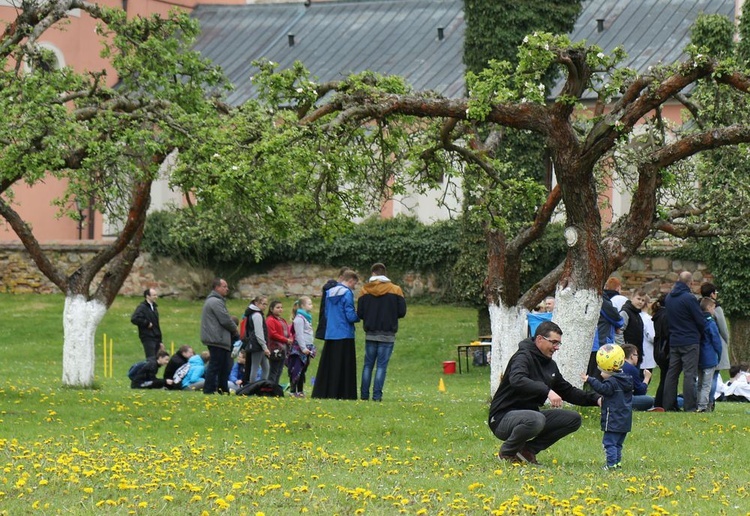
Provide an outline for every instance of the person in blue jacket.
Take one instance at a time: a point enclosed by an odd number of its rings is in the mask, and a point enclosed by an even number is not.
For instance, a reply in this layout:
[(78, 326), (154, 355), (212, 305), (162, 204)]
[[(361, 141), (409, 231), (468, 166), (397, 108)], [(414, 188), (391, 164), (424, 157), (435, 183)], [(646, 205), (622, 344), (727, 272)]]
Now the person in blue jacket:
[(312, 395), (313, 398), (348, 399), (357, 400), (356, 354), (355, 343), (355, 329), (354, 324), (360, 320), (355, 309), (353, 290), (359, 281), (358, 275), (353, 271), (345, 271), (342, 275), (339, 283), (326, 292), (325, 309), (327, 320), (325, 335), (325, 342), (321, 355)]
[(635, 345), (627, 343), (621, 346), (625, 355), (625, 361), (622, 367), (622, 372), (630, 376), (633, 384), (633, 395), (632, 406), (634, 411), (646, 411), (654, 408), (654, 397), (647, 395), (648, 385), (652, 376), (651, 372), (647, 369), (643, 369), (643, 378), (641, 378), (641, 371), (637, 366), (639, 351)]
[(202, 390), (205, 382), (205, 364), (208, 362), (210, 355), (209, 351), (203, 351), (201, 354), (192, 356), (188, 361), (189, 369), (186, 375), (182, 380), (183, 390)]
[(698, 365), (699, 369), (697, 391), (698, 395), (697, 406), (697, 412), (705, 412), (708, 408), (710, 401), (709, 397), (715, 369), (719, 362), (722, 351), (722, 343), (718, 327), (713, 317), (715, 313), (716, 301), (709, 297), (705, 297), (700, 301), (700, 306), (704, 314), (705, 320), (705, 328), (703, 338), (700, 345), (700, 352)]
[(590, 386), (597, 393), (603, 396), (601, 407), (601, 428), (604, 433), (602, 441), (605, 451), (606, 461), (605, 470), (621, 468), (622, 454), (623, 445), (627, 435), (632, 430), (632, 409), (633, 387), (632, 378), (627, 374), (615, 369), (605, 371), (602, 367), (601, 373), (604, 380), (600, 381), (585, 374), (581, 374), (581, 379)]

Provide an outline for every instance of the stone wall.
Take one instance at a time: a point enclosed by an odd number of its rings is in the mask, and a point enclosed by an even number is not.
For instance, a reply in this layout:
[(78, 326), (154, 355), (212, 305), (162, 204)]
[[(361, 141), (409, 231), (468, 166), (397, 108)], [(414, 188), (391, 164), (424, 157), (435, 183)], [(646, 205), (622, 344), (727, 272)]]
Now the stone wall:
[[(169, 295), (187, 299), (201, 298), (207, 294), (213, 274), (210, 270), (187, 266), (168, 258), (154, 258), (148, 253), (142, 253), (135, 262), (132, 271), (120, 290), (121, 295), (141, 296), (145, 288), (156, 288), (162, 296)], [(277, 265), (266, 271), (246, 277), (231, 285), (233, 296), (250, 299), (259, 294), (275, 297), (319, 296), (324, 282), (338, 274), (338, 267), (326, 267), (312, 264), (289, 263)], [(19, 293), (56, 293), (60, 290), (40, 272), (22, 245), (2, 243), (0, 247), (0, 292)], [(54, 263), (68, 274), (72, 273), (82, 262), (90, 258), (103, 247), (96, 244), (61, 243), (44, 246), (45, 251)], [(398, 280), (407, 297), (422, 296), (438, 292), (434, 278), (415, 274), (408, 274)]]
[[(190, 267), (167, 258), (154, 258), (144, 252), (136, 261), (130, 275), (119, 292), (124, 295), (140, 296), (145, 288), (153, 287), (159, 290), (161, 295), (171, 295), (187, 299), (204, 297), (207, 293), (213, 273), (209, 270)], [(297, 297), (303, 295), (319, 296), (323, 283), (337, 274), (338, 269), (316, 265), (297, 263), (279, 264), (264, 272), (249, 276), (232, 285), (233, 295), (248, 299), (261, 293), (271, 297)], [(623, 282), (623, 294), (627, 295), (631, 289), (642, 286), (651, 297), (670, 290), (681, 270), (693, 270), (696, 289), (703, 281), (711, 281), (712, 277), (705, 264), (678, 260), (657, 256), (634, 256), (625, 266), (615, 273)], [(41, 274), (21, 244), (3, 243), (0, 247), (0, 291), (15, 293), (52, 293), (59, 292), (56, 286)], [(45, 250), (56, 265), (60, 266), (69, 274), (83, 261), (88, 259), (101, 249), (101, 245), (75, 243), (46, 244)], [(407, 297), (426, 296), (439, 292), (434, 278), (410, 272), (397, 280)]]

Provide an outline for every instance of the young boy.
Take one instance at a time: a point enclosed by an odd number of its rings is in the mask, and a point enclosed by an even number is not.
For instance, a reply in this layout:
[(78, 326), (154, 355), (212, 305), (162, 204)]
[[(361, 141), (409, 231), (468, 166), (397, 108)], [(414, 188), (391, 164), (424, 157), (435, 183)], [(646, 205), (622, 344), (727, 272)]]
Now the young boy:
[(697, 412), (705, 412), (708, 408), (710, 402), (709, 397), (715, 368), (718, 364), (722, 350), (722, 344), (717, 324), (713, 318), (715, 312), (716, 302), (713, 298), (705, 297), (701, 301), (700, 306), (705, 318), (705, 324), (703, 336), (700, 345), (698, 385), (697, 386)]
[(238, 352), (237, 360), (230, 373), (228, 384), (230, 392), (235, 392), (240, 389), (243, 384), (243, 380), (246, 364), (246, 350), (243, 349)]
[(170, 356), (165, 350), (159, 350), (154, 357), (150, 357), (137, 373), (131, 383), (131, 388), (150, 389), (159, 389), (164, 387), (173, 383), (172, 379), (163, 380), (156, 376), (159, 368), (165, 365), (169, 362)]
[(605, 450), (606, 461), (605, 470), (617, 469), (621, 468), (622, 452), (623, 444), (628, 433), (632, 427), (632, 412), (633, 382), (631, 377), (621, 371), (624, 360), (624, 353), (618, 344), (607, 344), (602, 346), (597, 354), (597, 363), (602, 374), (604, 380), (600, 381), (585, 374), (581, 375), (582, 380), (590, 385), (593, 390), (603, 396), (601, 407), (601, 428), (604, 433), (602, 442)]

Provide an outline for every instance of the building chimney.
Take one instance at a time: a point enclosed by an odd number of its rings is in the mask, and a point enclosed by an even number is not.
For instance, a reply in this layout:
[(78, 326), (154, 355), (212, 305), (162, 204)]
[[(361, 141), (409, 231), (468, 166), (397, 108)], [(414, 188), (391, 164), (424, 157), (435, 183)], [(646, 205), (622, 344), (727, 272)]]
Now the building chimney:
[(442, 27), (438, 27), (437, 30), (438, 40), (442, 41), (444, 38), (444, 28)]
[(598, 19), (596, 20), (597, 24), (597, 32), (601, 33), (602, 32), (604, 31), (604, 25), (605, 19)]
[(295, 38), (294, 34), (289, 33), (288, 36), (288, 44), (291, 48), (292, 47), (295, 45)]

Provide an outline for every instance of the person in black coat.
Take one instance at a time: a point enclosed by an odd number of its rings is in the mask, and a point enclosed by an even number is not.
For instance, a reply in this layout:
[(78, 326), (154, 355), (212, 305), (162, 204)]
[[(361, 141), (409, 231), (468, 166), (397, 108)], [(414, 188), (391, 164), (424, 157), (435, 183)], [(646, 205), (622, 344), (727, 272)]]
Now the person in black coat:
[(183, 345), (178, 350), (170, 359), (165, 368), (163, 376), (164, 380), (172, 380), (172, 384), (166, 386), (173, 390), (178, 390), (182, 389), (182, 380), (187, 372), (187, 368), (182, 367), (187, 365), (189, 359), (195, 354), (193, 348), (188, 345)]
[(150, 357), (142, 367), (141, 366), (131, 381), (131, 388), (136, 389), (160, 389), (168, 386), (172, 384), (172, 379), (166, 380), (157, 377), (158, 369), (168, 363), (170, 357), (167, 351), (159, 350), (155, 357)]
[(663, 407), (664, 399), (664, 388), (669, 367), (669, 328), (665, 304), (666, 294), (662, 293), (652, 305), (651, 310), (655, 333), (654, 338), (654, 358), (656, 363), (660, 370), (660, 378), (655, 397), (654, 405), (657, 407)]
[[(579, 429), (583, 420), (577, 411), (561, 409), (563, 400), (577, 405), (588, 406), (600, 405), (600, 396), (577, 388), (564, 379), (552, 357), (561, 345), (562, 329), (552, 321), (545, 321), (537, 327), (534, 338), (525, 339), (519, 345), (519, 349), (511, 358), (490, 406), (488, 422), (490, 429), (497, 438), (504, 441), (498, 456), (500, 460), (511, 462), (524, 462), (539, 464), (535, 456), (567, 435)], [(548, 401), (552, 410), (540, 411), (540, 407)]]
[(641, 315), (641, 310), (645, 307), (647, 298), (646, 292), (642, 289), (637, 289), (632, 295), (630, 299), (625, 302), (620, 312), (620, 315), (624, 320), (623, 330), (624, 343), (635, 345), (638, 351), (638, 367), (642, 363), (644, 351), (644, 324)]
[(162, 335), (159, 323), (159, 316), (156, 301), (158, 295), (155, 289), (151, 288), (143, 291), (144, 301), (137, 306), (131, 318), (131, 323), (137, 326), (140, 339), (142, 343), (146, 360), (147, 359), (154, 357), (159, 350), (164, 350), (162, 339)]

